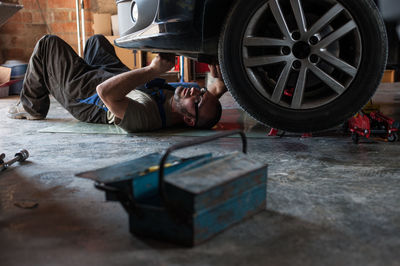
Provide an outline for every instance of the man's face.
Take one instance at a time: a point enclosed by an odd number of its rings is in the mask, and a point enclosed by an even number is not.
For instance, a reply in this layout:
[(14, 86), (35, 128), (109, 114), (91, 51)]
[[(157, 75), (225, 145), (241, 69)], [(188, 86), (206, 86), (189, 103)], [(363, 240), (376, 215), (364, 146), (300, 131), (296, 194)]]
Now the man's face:
[(174, 99), (175, 104), (174, 106), (176, 111), (184, 116), (184, 122), (190, 126), (195, 126), (196, 122), (196, 103), (198, 106), (198, 118), (197, 125), (201, 125), (203, 121), (212, 118), (216, 110), (217, 100), (215, 96), (208, 92), (195, 88), (185, 88), (180, 86), (175, 90)]

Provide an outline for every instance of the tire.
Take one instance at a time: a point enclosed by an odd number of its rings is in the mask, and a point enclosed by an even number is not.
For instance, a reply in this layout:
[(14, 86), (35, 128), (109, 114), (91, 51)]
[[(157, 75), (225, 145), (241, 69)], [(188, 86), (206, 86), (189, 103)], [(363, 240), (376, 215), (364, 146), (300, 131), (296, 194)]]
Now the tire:
[[(327, 129), (342, 123), (363, 107), (373, 95), (382, 77), (387, 58), (387, 40), (385, 27), (376, 7), (371, 0), (356, 1), (350, 0), (238, 0), (228, 15), (221, 33), (218, 50), (219, 61), (224, 81), (232, 95), (242, 108), (259, 121), (272, 127), (294, 132), (312, 132)], [(299, 27), (301, 19), (296, 20), (294, 14), (303, 14), (307, 25)], [(318, 20), (326, 22), (326, 26), (318, 27)]]

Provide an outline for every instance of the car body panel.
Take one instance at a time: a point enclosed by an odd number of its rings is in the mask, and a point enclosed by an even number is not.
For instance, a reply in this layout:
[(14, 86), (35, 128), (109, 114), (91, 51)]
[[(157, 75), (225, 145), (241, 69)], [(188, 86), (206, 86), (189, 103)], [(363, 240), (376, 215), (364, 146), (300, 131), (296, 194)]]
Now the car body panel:
[[(154, 17), (153, 21), (147, 27), (135, 32), (133, 28), (120, 30), (122, 37), (115, 41), (116, 45), (120, 47), (147, 51), (168, 52), (172, 51), (176, 53), (193, 57), (200, 55), (217, 56), (217, 51), (218, 39), (225, 16), (233, 2), (232, 0), (197, 0), (199, 1), (183, 0), (172, 1), (166, 0), (158, 0), (158, 6), (156, 14), (147, 16)], [(130, 20), (129, 9), (125, 9), (119, 8), (120, 15), (120, 20)], [(121, 5), (123, 1), (117, 1), (117, 5)], [(137, 3), (145, 2), (138, 0)]]
[[(120, 29), (121, 37), (114, 41), (116, 45), (123, 48), (133, 49), (156, 52), (172, 52), (205, 62), (209, 62), (216, 58), (218, 43), (220, 32), (226, 16), (235, 1), (229, 0), (136, 0), (137, 4), (143, 7), (138, 12), (145, 12), (143, 21), (146, 21), (147, 27), (141, 21), (139, 26), (133, 27), (132, 23), (127, 23), (131, 26)], [(380, 8), (385, 19), (389, 21), (400, 21), (400, 5), (398, 5), (398, 0), (377, 0), (375, 1)], [(397, 43), (399, 39), (398, 36), (393, 36), (396, 32), (396, 27), (393, 23), (387, 22), (390, 50), (389, 65), (397, 65), (400, 61), (400, 48)], [(119, 25), (127, 25), (126, 20), (131, 21), (130, 9), (126, 3), (130, 3), (134, 1), (117, 0), (119, 16)], [(152, 6), (150, 13), (148, 6)]]

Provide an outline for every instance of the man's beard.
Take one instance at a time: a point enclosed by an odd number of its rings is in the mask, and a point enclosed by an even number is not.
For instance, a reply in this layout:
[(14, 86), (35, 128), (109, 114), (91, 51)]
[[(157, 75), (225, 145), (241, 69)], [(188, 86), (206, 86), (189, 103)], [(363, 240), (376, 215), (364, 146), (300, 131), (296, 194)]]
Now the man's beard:
[(174, 96), (175, 105), (176, 109), (182, 114), (186, 115), (190, 115), (190, 114), (184, 106), (182, 105), (181, 100), (182, 98), (180, 94), (182, 90), (178, 89), (176, 89), (173, 98)]

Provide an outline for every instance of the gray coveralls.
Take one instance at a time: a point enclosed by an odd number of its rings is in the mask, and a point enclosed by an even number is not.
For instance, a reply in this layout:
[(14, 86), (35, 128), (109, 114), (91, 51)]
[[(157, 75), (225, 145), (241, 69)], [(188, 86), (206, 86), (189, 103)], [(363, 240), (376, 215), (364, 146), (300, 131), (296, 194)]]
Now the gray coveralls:
[(38, 41), (29, 62), (23, 85), (20, 98), (25, 110), (33, 116), (46, 117), (50, 105), (49, 94), (53, 95), (56, 100), (77, 119), (84, 122), (101, 123), (107, 123), (107, 109), (99, 98), (96, 93), (96, 86), (106, 80), (118, 74), (129, 71), (129, 68), (122, 63), (116, 55), (114, 48), (104, 36), (100, 35), (95, 35), (87, 40), (84, 53), (84, 59), (78, 56), (72, 48), (64, 41), (58, 37), (53, 35), (46, 35)]

